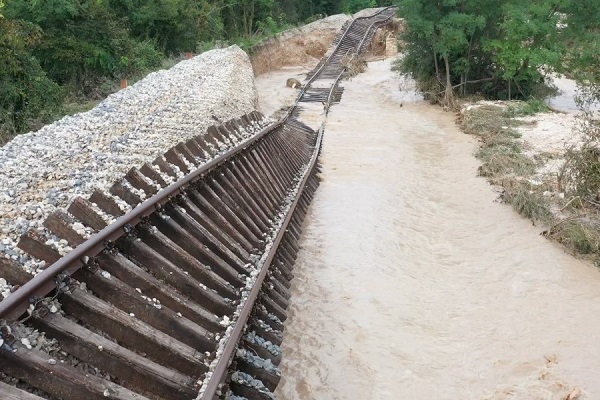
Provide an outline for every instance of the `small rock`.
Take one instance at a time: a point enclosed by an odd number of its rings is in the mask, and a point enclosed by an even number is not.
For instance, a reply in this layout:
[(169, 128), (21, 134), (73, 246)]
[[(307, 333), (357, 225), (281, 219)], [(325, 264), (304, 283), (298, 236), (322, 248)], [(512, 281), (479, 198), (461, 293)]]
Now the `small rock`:
[(54, 365), (58, 362), (53, 358), (50, 358), (49, 360), (48, 358), (48, 362), (50, 365)]

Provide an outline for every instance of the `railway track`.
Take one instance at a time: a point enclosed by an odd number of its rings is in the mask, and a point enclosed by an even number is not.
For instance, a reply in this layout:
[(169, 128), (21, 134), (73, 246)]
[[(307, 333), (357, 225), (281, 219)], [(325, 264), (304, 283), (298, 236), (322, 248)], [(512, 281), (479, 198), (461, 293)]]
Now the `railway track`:
[(339, 80), (340, 76), (344, 73), (344, 67), (342, 60), (345, 56), (363, 53), (371, 42), (377, 28), (386, 24), (396, 15), (397, 7), (387, 7), (370, 16), (360, 17), (353, 20), (347, 23), (343, 26), (341, 31), (334, 41), (328, 56), (324, 57), (308, 75), (308, 85), (319, 80)]
[[(52, 237), (34, 229), (22, 236), (18, 246), (32, 256), (46, 262), (47, 268), (33, 278), (12, 259), (0, 258), (1, 273), (18, 288), (0, 303), (0, 391), (3, 399), (208, 399), (223, 398), (271, 399), (280, 378), (281, 343), (294, 261), (299, 248), (300, 227), (318, 183), (318, 158), (324, 129), (314, 130), (300, 121), (294, 108), (276, 124), (255, 112), (208, 129), (206, 133), (172, 148), (153, 162), (131, 170), (106, 192), (97, 191), (88, 198), (77, 198), (65, 212), (54, 212), (43, 224)], [(310, 84), (341, 69), (336, 54), (353, 45), (360, 52), (378, 24), (385, 23), (396, 10), (390, 8), (347, 26), (339, 36), (333, 52), (316, 71), (299, 94), (298, 101), (322, 101), (328, 106), (341, 98), (340, 71), (325, 92)], [(56, 245), (56, 240), (72, 249), (64, 256)]]

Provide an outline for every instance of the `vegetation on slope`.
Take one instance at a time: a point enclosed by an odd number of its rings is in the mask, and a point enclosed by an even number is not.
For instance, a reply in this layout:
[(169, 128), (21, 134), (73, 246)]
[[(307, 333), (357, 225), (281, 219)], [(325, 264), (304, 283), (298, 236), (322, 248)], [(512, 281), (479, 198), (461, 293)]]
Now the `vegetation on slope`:
[(245, 50), (250, 48), (266, 36), (272, 35), (290, 26), (340, 12), (354, 12), (366, 7), (389, 5), (387, 0), (119, 0), (0, 0), (0, 144), (19, 133), (34, 129), (69, 112), (84, 110), (117, 89), (119, 79), (137, 80), (149, 72), (170, 64), (184, 52), (198, 52), (212, 48), (216, 41), (239, 43)]

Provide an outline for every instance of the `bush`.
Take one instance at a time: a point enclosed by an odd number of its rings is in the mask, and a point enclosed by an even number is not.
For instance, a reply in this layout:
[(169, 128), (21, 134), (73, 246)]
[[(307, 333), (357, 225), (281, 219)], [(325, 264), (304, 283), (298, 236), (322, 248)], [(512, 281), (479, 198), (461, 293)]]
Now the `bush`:
[(573, 145), (568, 148), (565, 155), (566, 160), (559, 174), (559, 183), (564, 191), (573, 196), (579, 196), (583, 198), (593, 196), (597, 200), (600, 193), (600, 127), (596, 121), (588, 119), (581, 122), (579, 133), (582, 139), (581, 143), (577, 145)]
[(12, 138), (16, 134), (28, 130), (42, 122), (48, 122), (59, 108), (63, 98), (63, 92), (57, 84), (48, 78), (37, 59), (30, 54), (30, 48), (38, 42), (40, 33), (39, 29), (33, 25), (23, 22), (10, 21), (4, 18), (0, 18), (0, 86), (2, 90), (0, 94), (0, 145)]

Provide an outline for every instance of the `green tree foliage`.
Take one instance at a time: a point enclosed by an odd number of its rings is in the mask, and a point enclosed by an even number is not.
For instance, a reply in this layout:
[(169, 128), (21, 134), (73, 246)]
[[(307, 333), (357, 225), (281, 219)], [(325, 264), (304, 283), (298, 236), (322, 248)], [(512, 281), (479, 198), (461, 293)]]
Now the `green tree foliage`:
[(138, 72), (140, 68), (153, 68), (158, 66), (162, 57), (149, 42), (139, 41), (131, 37), (126, 19), (116, 15), (107, 2), (96, 0), (29, 0), (14, 0), (6, 7), (6, 16), (15, 20), (25, 21), (39, 27), (42, 33), (38, 44), (33, 53), (49, 76), (59, 84), (69, 85), (84, 95), (89, 95), (103, 78), (123, 77)]
[(62, 93), (58, 85), (47, 77), (36, 58), (31, 55), (31, 49), (39, 43), (42, 34), (38, 27), (30, 23), (10, 21), (6, 18), (0, 17), (0, 143), (6, 141), (12, 134), (26, 130), (34, 120), (45, 121), (55, 112), (60, 105)]
[(348, 13), (354, 13), (363, 9), (377, 7), (377, 0), (342, 0), (341, 3), (340, 8), (343, 12)]
[(559, 20), (560, 0), (540, 0), (533, 2), (518, 0), (405, 0), (400, 3), (401, 13), (406, 19), (407, 28), (401, 38), (406, 42), (406, 55), (400, 68), (414, 77), (434, 95), (444, 93), (443, 100), (446, 105), (452, 103), (454, 90), (458, 90), (460, 94), (479, 93), (496, 98), (529, 97), (543, 78), (540, 71), (560, 69), (565, 47), (557, 26)]

